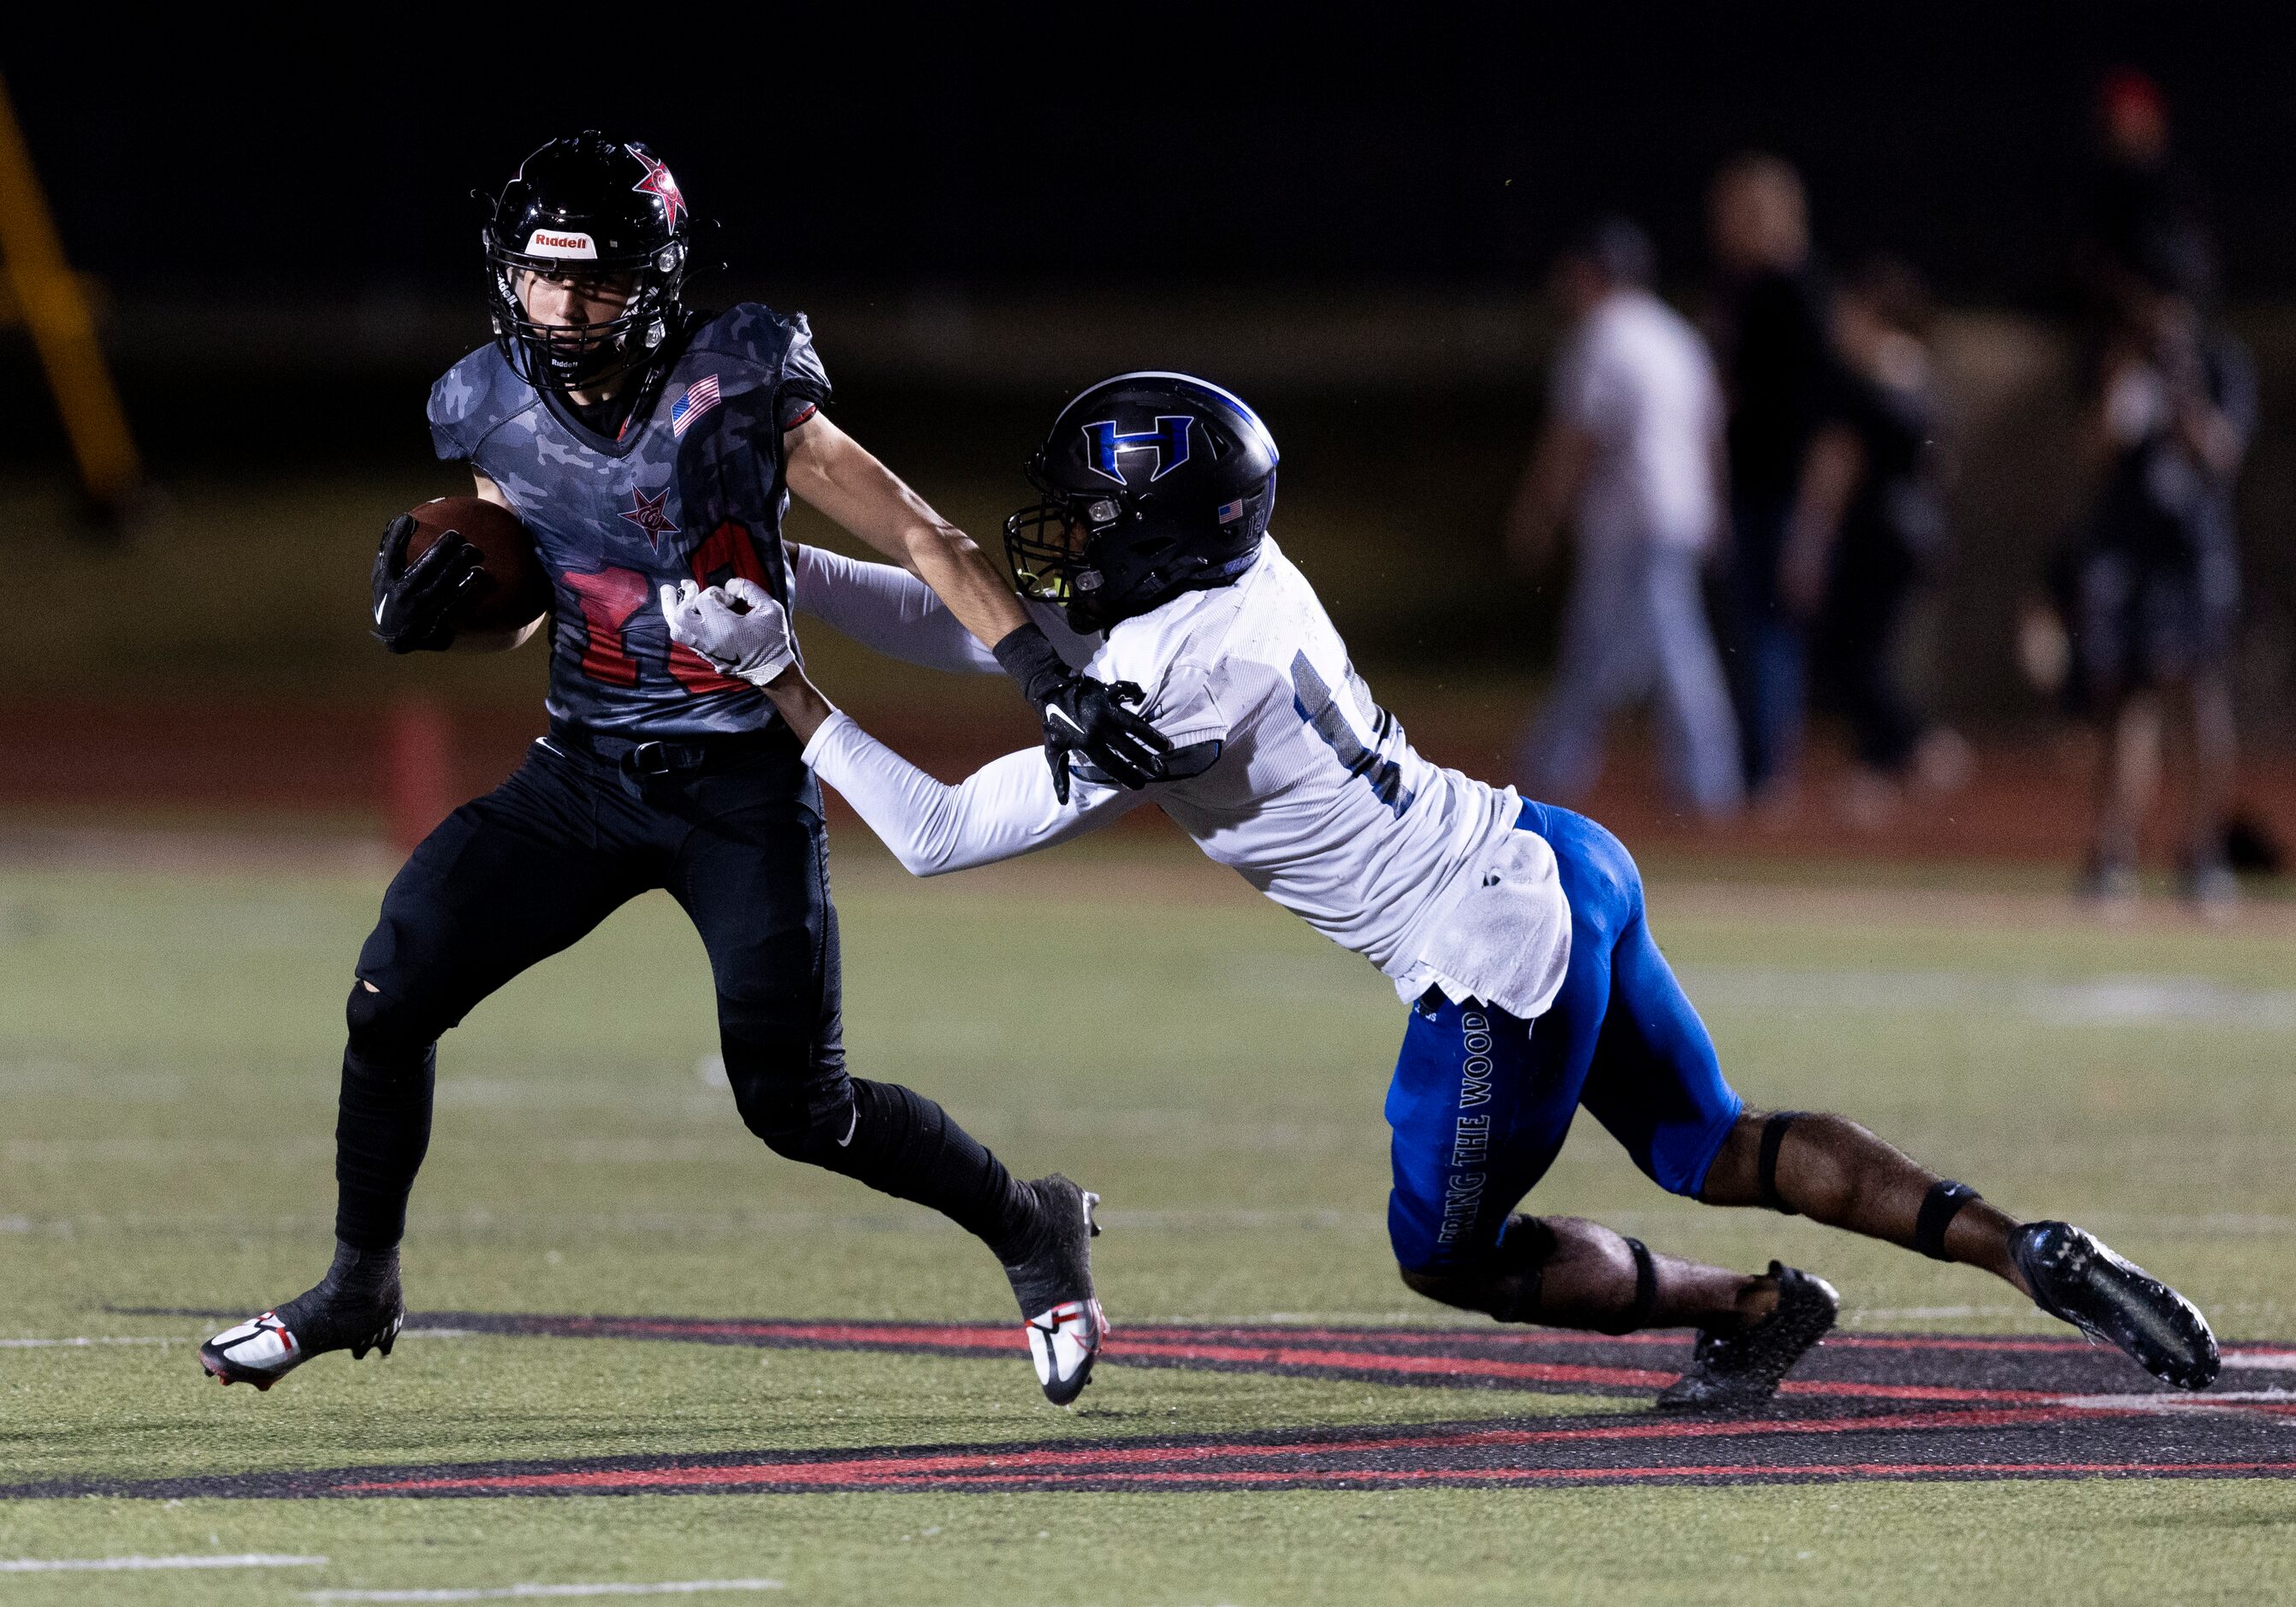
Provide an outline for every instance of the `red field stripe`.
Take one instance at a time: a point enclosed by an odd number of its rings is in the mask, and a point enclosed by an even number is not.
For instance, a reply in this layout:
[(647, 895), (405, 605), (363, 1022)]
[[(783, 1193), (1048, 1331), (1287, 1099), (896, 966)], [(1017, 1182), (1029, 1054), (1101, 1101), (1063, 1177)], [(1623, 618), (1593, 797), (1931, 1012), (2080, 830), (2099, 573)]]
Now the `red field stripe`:
[(1782, 1394), (1821, 1397), (1921, 1401), (2021, 1404), (2040, 1404), (2062, 1400), (2068, 1392), (2063, 1390), (2007, 1389), (1919, 1385), (1902, 1385), (1848, 1380), (1788, 1380), (1779, 1386)]
[(902, 1468), (887, 1463), (783, 1464), (734, 1468), (654, 1470), (645, 1478), (609, 1484), (598, 1475), (542, 1475), (548, 1482), (504, 1478), (340, 1486), (341, 1490), (371, 1493), (562, 1489), (571, 1491), (767, 1484), (848, 1490), (1103, 1483), (1173, 1486), (1322, 1484), (1410, 1481), (1523, 1483), (1586, 1480), (1791, 1477), (1905, 1479), (1931, 1475), (2015, 1476), (2296, 1472), (2296, 1462), (2073, 1462), (1724, 1463), (1650, 1464), (1627, 1467), (1462, 1465), (1208, 1470), (1172, 1469), (1137, 1471), (1090, 1464), (1072, 1469), (983, 1467), (945, 1471)]
[(2014, 1408), (1820, 1419), (1668, 1421), (1536, 1430), (1487, 1429), (1418, 1436), (1275, 1443), (1220, 1442), (1179, 1446), (1030, 1447), (925, 1456), (877, 1456), (832, 1462), (685, 1465), (644, 1469), (605, 1469), (370, 1481), (340, 1488), (362, 1492), (475, 1490), (593, 1489), (798, 1482), (839, 1483), (867, 1479), (1002, 1476), (1008, 1466), (1037, 1472), (1211, 1460), (1435, 1451), (1600, 1441), (1982, 1429), (2036, 1425), (2120, 1414), (2062, 1408)]
[[(1411, 1355), (1273, 1345), (1258, 1346), (1194, 1343), (1153, 1347), (1152, 1354), (1177, 1359), (1324, 1368), (1366, 1374), (1398, 1373), (1417, 1376), (1488, 1378), (1638, 1389), (1663, 1389), (1678, 1376), (1677, 1372), (1468, 1356)], [(1850, 1380), (1787, 1381), (1783, 1392), (1816, 1396), (1891, 1400), (1987, 1403), (2044, 1403), (2061, 1398), (2062, 1391), (1871, 1383)], [(1125, 1359), (1120, 1347), (1111, 1347), (1110, 1360), (1120, 1363)]]
[(1376, 1345), (1382, 1344), (1508, 1346), (1565, 1345), (1685, 1347), (1690, 1342), (1691, 1330), (1661, 1330), (1617, 1336), (1567, 1330), (1493, 1326), (1487, 1331), (1450, 1328), (1341, 1328), (1270, 1323), (1124, 1324), (1119, 1330), (1127, 1339), (1155, 1346), (1263, 1338), (1270, 1341)]
[[(2046, 1475), (2230, 1474), (2296, 1471), (2296, 1462), (2162, 1463), (2073, 1463), (1684, 1464), (1678, 1466), (1510, 1468), (1446, 1467), (1205, 1471), (1082, 1473), (1057, 1475), (1054, 1481), (1184, 1485), (1366, 1483), (1399, 1480), (1511, 1483), (1721, 1478), (1754, 1479), (1787, 1477), (1905, 1479), (1931, 1475), (1975, 1475), (1996, 1479)], [(904, 1476), (840, 1488), (899, 1488), (932, 1482)], [(964, 1484), (1011, 1484), (1030, 1479), (1029, 1474), (1013, 1473), (965, 1479)]]
[[(1119, 1331), (1127, 1339), (1157, 1345), (1260, 1334), (1293, 1342), (1310, 1339), (1344, 1344), (1565, 1346), (1673, 1347), (1687, 1343), (1690, 1330), (1653, 1330), (1620, 1336), (1560, 1329), (1513, 1329), (1398, 1328), (1382, 1330), (1250, 1324), (1207, 1325), (1145, 1324), (1123, 1326)], [(2021, 1336), (1875, 1335), (1829, 1333), (1822, 1342), (1825, 1348), (2062, 1354), (2085, 1352), (2092, 1348), (2086, 1340)], [(2263, 1347), (2259, 1353), (2275, 1354), (2273, 1347)], [(2238, 1347), (2226, 1347), (2228, 1354), (2238, 1354)]]
[[(1407, 1355), (1303, 1347), (1283, 1344), (1220, 1344), (1198, 1342), (1154, 1346), (1152, 1355), (1194, 1361), (1330, 1368), (1357, 1372), (1517, 1379), (1539, 1382), (1606, 1385), (1639, 1389), (1666, 1387), (1678, 1376), (1677, 1372), (1480, 1357)], [(1109, 1359), (1121, 1363), (1123, 1347), (1112, 1345)]]
[(750, 1339), (797, 1340), (862, 1348), (903, 1345), (918, 1345), (956, 1349), (1017, 1347), (1017, 1320), (1010, 1328), (979, 1324), (805, 1323), (760, 1320), (701, 1321), (693, 1319), (600, 1318), (576, 1317), (556, 1321), (551, 1327), (537, 1331), (535, 1337), (647, 1337), (696, 1338), (716, 1336)]

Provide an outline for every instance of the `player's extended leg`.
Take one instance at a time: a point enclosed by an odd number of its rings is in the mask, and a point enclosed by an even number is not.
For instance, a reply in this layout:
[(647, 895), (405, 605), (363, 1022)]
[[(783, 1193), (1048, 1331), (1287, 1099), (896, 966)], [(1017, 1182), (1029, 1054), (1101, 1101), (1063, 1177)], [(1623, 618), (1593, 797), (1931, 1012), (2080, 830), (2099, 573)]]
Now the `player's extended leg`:
[(420, 845), (386, 891), (380, 920), (362, 950), (347, 1008), (348, 1035), (342, 1066), (337, 1127), (337, 1255), (324, 1280), (304, 1294), (203, 1344), (201, 1364), (218, 1380), (268, 1386), (301, 1362), (332, 1349), (390, 1351), (403, 1312), (398, 1264), (406, 1203), (430, 1139), (437, 1039), (510, 977), (576, 941), (646, 884), (626, 860), (596, 837), (585, 763), (536, 747), (522, 768), (494, 792), (463, 805)]
[(693, 919), (712, 959), (726, 1067), (744, 1123), (777, 1154), (844, 1174), (888, 1194), (934, 1208), (983, 1240), (996, 1256), (1020, 1299), (1040, 1382), (1055, 1404), (1068, 1404), (1085, 1388), (1106, 1326), (1092, 1286), (1088, 1249), (1095, 1197), (1059, 1174), (1022, 1183), (933, 1100), (903, 1085), (849, 1076), (841, 1037), (840, 953), (817, 800), (748, 800), (712, 779), (693, 790), (701, 817), (678, 849), (668, 886)]
[[(1390, 1232), (1406, 1283), (1433, 1299), (1509, 1320), (1620, 1333), (1648, 1327), (1690, 1325), (1734, 1339), (1759, 1364), (1741, 1389), (1750, 1401), (1766, 1398), (1791, 1363), (1831, 1323), (1836, 1301), (1822, 1281), (1774, 1264), (1767, 1275), (1748, 1275), (1654, 1253), (1639, 1241), (1584, 1219), (1507, 1215), (1551, 1164), (1583, 1099), (1593, 1108), (1589, 1074), (1632, 1048), (1614, 1027), (1620, 982), (1613, 962), (1622, 925), (1639, 918), (1638, 881), (1617, 841), (1583, 817), (1530, 804), (1525, 818), (1554, 844), (1573, 910), (1573, 950), (1561, 993), (1535, 1023), (1432, 993), (1414, 1009), (1385, 1109), (1395, 1135)], [(1742, 1107), (1715, 1071), (1697, 1084), (1660, 1090), (1628, 1139), (1638, 1160), (1674, 1188), (1693, 1190)]]
[(1767, 1207), (1992, 1273), (2033, 1299), (2043, 1310), (2120, 1349), (2160, 1380), (2184, 1389), (2204, 1389), (2220, 1368), (2218, 1346), (2203, 1316), (2188, 1300), (2077, 1226), (2058, 1220), (2019, 1223), (1961, 1183), (1945, 1180), (1844, 1116), (1783, 1111), (1742, 1116), (1708, 1173), (1699, 1196), (1709, 1204)]
[[(1636, 872), (1607, 831), (1548, 809), (1548, 829), (1567, 882), (1578, 863), (1618, 858), (1605, 879), (1630, 883), (1633, 906), (1611, 952), (1614, 994), (1585, 1089), (1585, 1103), (1661, 1187), (1714, 1204), (1764, 1205), (1993, 1272), (2030, 1295), (2045, 1310), (2118, 1347), (2165, 1382), (2203, 1388), (2217, 1373), (2217, 1347), (2204, 1321), (2190, 1303), (2079, 1229), (2057, 1221), (2020, 1225), (1963, 1184), (1941, 1179), (1845, 1117), (1787, 1113), (1748, 1116), (1723, 1080), (1711, 1040), (1648, 932)], [(1776, 1365), (1788, 1315), (1783, 1306), (1777, 1323), (1739, 1335), (1711, 1328), (1702, 1332), (1697, 1364), (1661, 1401), (1684, 1407), (1745, 1404), (1750, 1382), (1765, 1397), (1784, 1372)]]

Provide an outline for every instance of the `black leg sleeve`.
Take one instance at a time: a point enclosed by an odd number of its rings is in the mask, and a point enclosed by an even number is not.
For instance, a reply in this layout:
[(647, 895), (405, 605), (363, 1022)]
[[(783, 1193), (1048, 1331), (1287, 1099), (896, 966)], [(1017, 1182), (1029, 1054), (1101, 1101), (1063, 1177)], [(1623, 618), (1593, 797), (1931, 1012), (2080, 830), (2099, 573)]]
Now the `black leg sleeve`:
[(419, 845), (385, 894), (379, 920), (361, 952), (347, 1010), (348, 1042), (343, 1060), (337, 1128), (338, 1239), (359, 1251), (395, 1248), (404, 1233), (407, 1201), (430, 1134), (437, 1040), (477, 1003), (521, 970), (577, 940), (645, 885), (645, 872), (594, 823), (598, 781), (573, 761), (538, 752), (497, 790), (462, 806)]
[(431, 1126), (436, 1053), (434, 1043), (413, 1049), (381, 1042), (369, 1024), (387, 1008), (377, 1009), (382, 998), (361, 982), (355, 985), (350, 1005), (353, 1034), (343, 1060), (336, 1131), (337, 1238), (343, 1243), (368, 1252), (397, 1248), (404, 1233), (407, 1199), (427, 1150)]
[(1004, 1260), (1023, 1259), (1035, 1235), (1035, 1198), (988, 1150), (957, 1124), (937, 1102), (903, 1085), (851, 1078), (854, 1114), (849, 1141), (822, 1156), (818, 1163), (884, 1192), (937, 1210), (983, 1240)]
[[(938, 1210), (985, 1241), (1004, 1260), (1021, 1258), (1033, 1245), (1037, 1209), (1034, 1195), (936, 1102), (904, 1086), (849, 1077), (842, 1042), (838, 929), (828, 886), (826, 846), (809, 784), (798, 767), (799, 801), (776, 800), (760, 785), (756, 804), (718, 812), (688, 835), (668, 886), (691, 914), (712, 959), (724, 1060), (742, 1119), (775, 1153), (849, 1176), (882, 1192)], [(733, 794), (732, 777), (709, 789)]]

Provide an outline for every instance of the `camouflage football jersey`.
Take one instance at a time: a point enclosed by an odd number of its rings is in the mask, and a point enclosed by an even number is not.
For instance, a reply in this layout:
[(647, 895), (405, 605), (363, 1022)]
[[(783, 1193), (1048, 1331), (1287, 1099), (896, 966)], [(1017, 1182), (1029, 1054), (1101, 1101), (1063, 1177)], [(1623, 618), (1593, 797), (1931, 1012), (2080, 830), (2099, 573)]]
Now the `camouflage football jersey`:
[(829, 400), (830, 387), (805, 318), (750, 303), (701, 320), (676, 352), (667, 374), (611, 441), (586, 427), (561, 400), (537, 393), (491, 344), (463, 358), (433, 386), (428, 413), (439, 457), (466, 463), (497, 486), (535, 540), (554, 588), (548, 710), (553, 720), (616, 736), (660, 739), (757, 730), (777, 718), (766, 696), (743, 682), (720, 675), (691, 649), (671, 642), (656, 599), (660, 586), (692, 578), (706, 585), (743, 575), (787, 601), (790, 589), (780, 528), (789, 500), (783, 473), (781, 434)]

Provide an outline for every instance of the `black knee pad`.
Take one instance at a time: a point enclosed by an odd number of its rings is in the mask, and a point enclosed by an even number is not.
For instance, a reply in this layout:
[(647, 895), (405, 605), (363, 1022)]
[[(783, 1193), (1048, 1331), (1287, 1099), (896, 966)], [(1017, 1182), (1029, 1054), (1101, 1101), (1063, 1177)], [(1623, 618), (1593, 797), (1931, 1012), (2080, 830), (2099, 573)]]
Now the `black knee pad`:
[(837, 1169), (836, 1163), (847, 1152), (860, 1116), (849, 1081), (840, 1077), (826, 1087), (782, 1075), (731, 1074), (738, 1109), (746, 1126), (773, 1151), (784, 1158)]
[(1554, 1231), (1538, 1217), (1519, 1214), (1509, 1218), (1492, 1256), (1491, 1270), (1496, 1278), (1513, 1281), (1513, 1297), (1503, 1304), (1494, 1298), (1489, 1313), (1500, 1322), (1532, 1323), (1538, 1321), (1545, 1264), (1554, 1256), (1557, 1242)]
[(345, 1008), (350, 1052), (360, 1059), (380, 1064), (422, 1059), (443, 1030), (432, 1016), (393, 994), (377, 991), (362, 979), (355, 980)]

